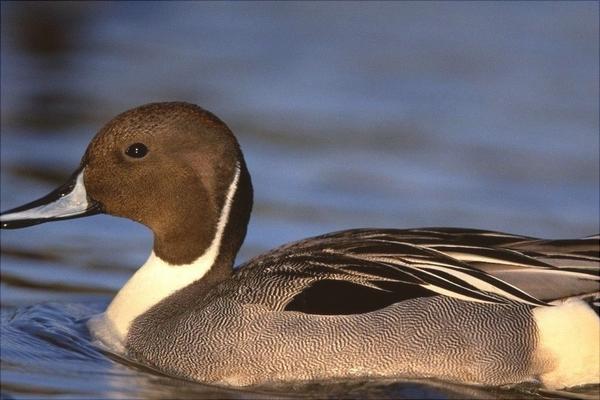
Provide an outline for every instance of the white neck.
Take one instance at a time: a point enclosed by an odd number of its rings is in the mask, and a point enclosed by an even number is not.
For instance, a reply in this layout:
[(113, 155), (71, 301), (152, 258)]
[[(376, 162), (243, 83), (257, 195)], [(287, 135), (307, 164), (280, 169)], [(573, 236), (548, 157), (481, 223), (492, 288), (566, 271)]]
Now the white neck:
[(95, 336), (107, 345), (117, 345), (116, 340), (121, 347), (124, 343), (133, 320), (147, 311), (162, 300), (202, 278), (211, 268), (218, 257), (223, 234), (228, 220), (238, 183), (240, 170), (238, 165), (233, 180), (229, 187), (225, 202), (219, 218), (215, 235), (205, 253), (189, 265), (172, 265), (164, 261), (152, 252), (148, 260), (130, 279), (117, 294), (102, 317), (98, 318), (91, 322), (90, 328)]

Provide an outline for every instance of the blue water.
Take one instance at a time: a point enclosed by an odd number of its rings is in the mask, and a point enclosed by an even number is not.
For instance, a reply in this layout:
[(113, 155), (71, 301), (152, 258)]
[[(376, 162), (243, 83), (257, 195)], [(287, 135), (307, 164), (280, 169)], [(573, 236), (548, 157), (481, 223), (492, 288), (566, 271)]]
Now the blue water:
[[(150, 101), (183, 100), (200, 104), (225, 120), (240, 139), (253, 178), (256, 200), (252, 221), (239, 261), (289, 241), (329, 231), (359, 227), (459, 226), (489, 229), (549, 238), (582, 237), (599, 231), (599, 5), (593, 2), (555, 3), (337, 3), (36, 3), (2, 2), (1, 39), (0, 200), (3, 211), (45, 194), (70, 176), (93, 134), (116, 113)], [(90, 343), (84, 321), (104, 306), (150, 252), (151, 236), (142, 226), (117, 218), (100, 216), (1, 233), (2, 394), (8, 398), (241, 397), (288, 393), (321, 396), (486, 398), (540, 396), (527, 388), (517, 391), (477, 390), (430, 382), (327, 382), (308, 387), (265, 388), (239, 392), (176, 380), (97, 350)]]

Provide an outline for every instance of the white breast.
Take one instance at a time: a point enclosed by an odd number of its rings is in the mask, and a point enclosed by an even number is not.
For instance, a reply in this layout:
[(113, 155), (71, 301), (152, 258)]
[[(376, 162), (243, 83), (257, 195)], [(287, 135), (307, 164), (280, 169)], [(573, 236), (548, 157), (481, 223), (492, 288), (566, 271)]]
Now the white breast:
[(237, 168), (235, 176), (228, 190), (225, 203), (221, 211), (215, 235), (209, 247), (204, 254), (192, 263), (187, 265), (171, 265), (152, 253), (146, 262), (130, 279), (117, 294), (104, 313), (92, 319), (88, 325), (94, 337), (110, 348), (119, 351), (123, 349), (126, 338), (132, 322), (139, 316), (164, 299), (202, 278), (210, 270), (218, 256), (223, 234), (227, 223), (237, 187), (241, 169)]

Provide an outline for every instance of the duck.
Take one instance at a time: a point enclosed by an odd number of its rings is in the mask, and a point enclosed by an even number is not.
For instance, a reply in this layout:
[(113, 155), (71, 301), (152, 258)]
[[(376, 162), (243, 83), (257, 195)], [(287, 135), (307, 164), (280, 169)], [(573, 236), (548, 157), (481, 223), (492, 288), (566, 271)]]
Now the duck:
[(600, 235), (566, 240), (548, 240), (487, 230), (455, 228), (357, 229), (329, 233), (287, 244), (234, 267), (235, 258), (245, 238), (253, 204), (253, 186), (240, 146), (230, 128), (215, 115), (197, 105), (180, 101), (145, 104), (116, 116), (95, 134), (78, 167), (66, 183), (40, 199), (0, 214), (1, 229), (13, 229), (98, 214), (127, 218), (146, 226), (153, 232), (153, 247), (148, 259), (121, 288), (103, 313), (90, 319), (89, 328), (97, 343), (170, 375), (200, 382), (237, 386), (336, 379), (429, 378), (466, 384), (497, 386), (534, 382), (550, 389), (600, 383), (600, 320), (596, 311), (600, 290)]

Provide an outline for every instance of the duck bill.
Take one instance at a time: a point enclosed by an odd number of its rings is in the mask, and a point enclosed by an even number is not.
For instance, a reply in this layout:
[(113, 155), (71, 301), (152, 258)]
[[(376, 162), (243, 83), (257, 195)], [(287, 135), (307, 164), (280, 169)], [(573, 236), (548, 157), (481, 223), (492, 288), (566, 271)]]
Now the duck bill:
[(14, 229), (27, 227), (47, 222), (77, 218), (97, 214), (102, 212), (102, 207), (100, 203), (90, 198), (87, 194), (83, 178), (85, 169), (81, 168), (72, 175), (68, 182), (45, 196), (35, 201), (0, 214), (0, 225), (1, 229)]

